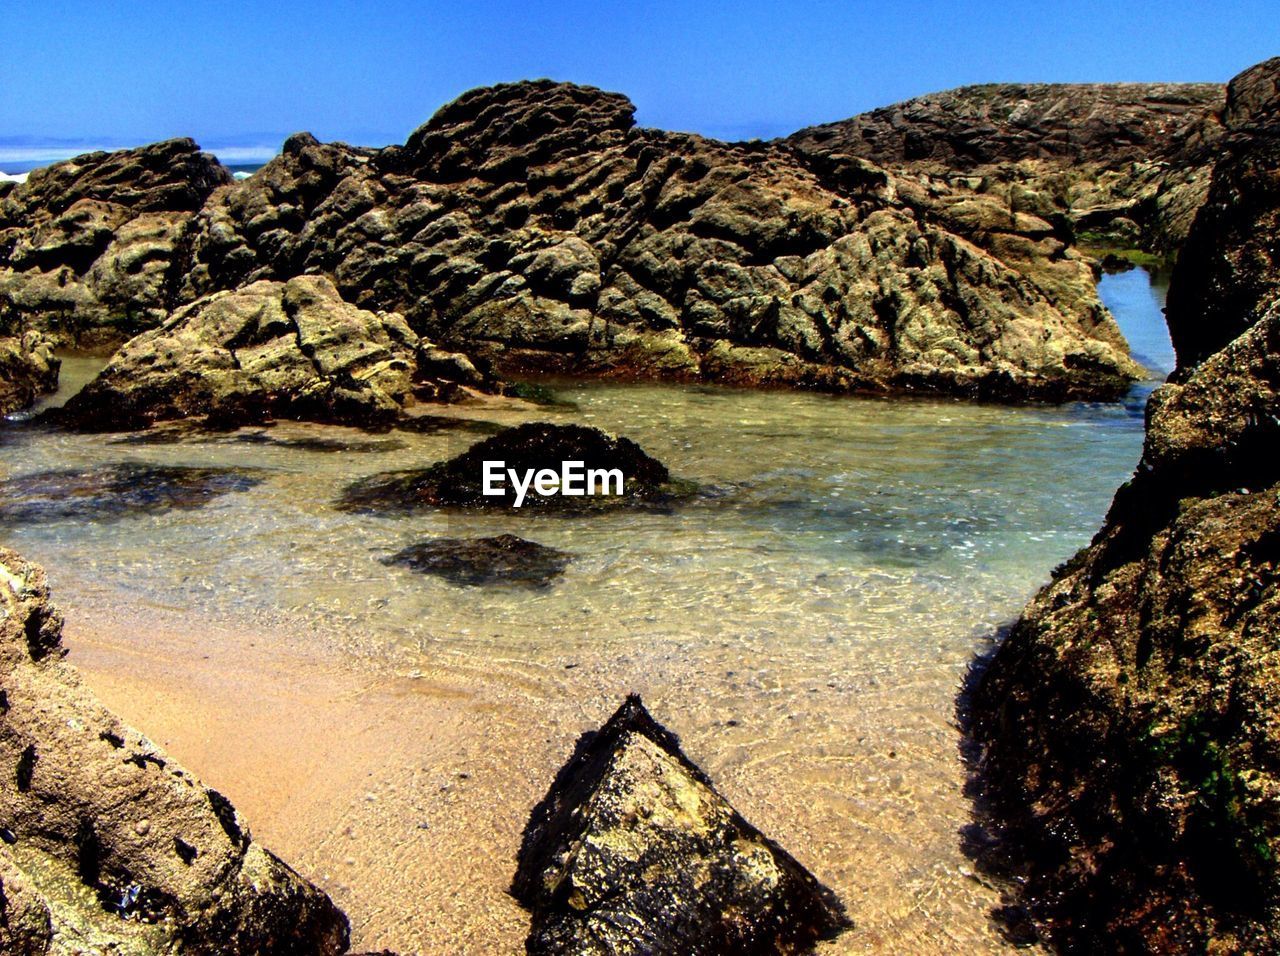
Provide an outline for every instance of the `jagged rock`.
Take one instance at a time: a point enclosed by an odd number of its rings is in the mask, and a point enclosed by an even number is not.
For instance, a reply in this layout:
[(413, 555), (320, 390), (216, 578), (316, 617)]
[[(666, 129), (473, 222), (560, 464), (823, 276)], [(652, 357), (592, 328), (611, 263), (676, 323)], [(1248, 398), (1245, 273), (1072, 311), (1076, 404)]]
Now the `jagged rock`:
[(586, 735), (527, 824), (512, 892), (534, 916), (526, 947), (530, 954), (628, 954), (683, 953), (786, 954), (806, 951), (819, 939), (833, 936), (851, 925), (840, 902), (792, 857), (741, 817), (681, 750), (676, 738), (652, 719), (637, 696), (632, 695), (597, 733)]
[(1142, 248), (1168, 256), (1181, 247), (1198, 206), (1203, 202), (1222, 129), (1223, 86), (1216, 84), (985, 84), (931, 94), (795, 133), (786, 142), (807, 155), (843, 154), (862, 157), (898, 170), (929, 174), (962, 196), (998, 198), (1010, 208), (1061, 221), (1060, 239), (1080, 235), (1092, 244)]
[(417, 332), (517, 373), (533, 370), (876, 390), (940, 391), (982, 397), (1051, 399), (1117, 396), (1138, 373), (1113, 323), (1096, 298), (1089, 265), (1027, 218), (1001, 256), (985, 250), (931, 214), (932, 204), (904, 201), (896, 177), (868, 164), (822, 163), (784, 146), (721, 143), (695, 136), (634, 128), (630, 101), (592, 88), (538, 81), (474, 90), (443, 109), (401, 147), (367, 151), (295, 135), (279, 157), (255, 176), (213, 195), (190, 225), (190, 257), (178, 295), (186, 301), (262, 279), (283, 280), (304, 271), (329, 274), (345, 298), (364, 308), (400, 311)]
[(199, 508), (224, 495), (246, 491), (261, 483), (261, 477), (245, 469), (168, 466), (152, 466), (139, 463), (122, 463), (83, 470), (70, 469), (42, 472), (0, 480), (0, 524), (32, 523), (72, 518), (98, 521), (138, 514), (153, 514), (175, 509), (188, 510)]
[(184, 255), (183, 234), (188, 221), (216, 188), (232, 182), (231, 173), (189, 139), (176, 139), (133, 149), (88, 154), (32, 172), (27, 180), (0, 197), (0, 316), (11, 328), (38, 327), (85, 341), (117, 339), (158, 323), (172, 306), (172, 293)]
[(1200, 309), (1179, 297), (1196, 295), (1204, 276), (1194, 273), (1171, 288), (1168, 315), (1181, 366), (1174, 380), (1151, 396), (1143, 459), (1133, 479), (1118, 492), (1102, 530), (1032, 602), (998, 651), (973, 695), (974, 734), (983, 749), (978, 772), (1026, 888), (1025, 903), (1062, 951), (1182, 952), (1273, 952), (1280, 948), (1280, 670), (1274, 638), (1280, 630), (1280, 366), (1280, 286), (1273, 263), (1253, 255), (1260, 239), (1253, 222), (1274, 222), (1280, 198), (1272, 180), (1277, 113), (1257, 101), (1262, 88), (1280, 105), (1276, 84), (1258, 82), (1278, 61), (1244, 75), (1255, 105), (1241, 109), (1235, 80), (1228, 115), (1266, 116), (1264, 130), (1233, 123), (1232, 156), (1214, 170), (1213, 196), (1235, 192), (1244, 227), (1224, 228), (1224, 207), (1205, 206), (1192, 229), (1190, 267), (1249, 260), (1234, 286), (1225, 268), (1215, 273), (1233, 311), (1219, 310), (1205, 329)]
[(396, 313), (370, 313), (343, 301), (329, 279), (319, 276), (301, 276), (285, 282), (259, 282), (235, 291), (211, 295), (175, 312), (161, 327), (136, 337), (119, 350), (99, 376), (65, 404), (56, 417), (67, 425), (94, 430), (129, 430), (161, 421), (202, 416), (225, 427), (277, 417), (360, 424), (389, 423), (416, 400), (444, 400), (466, 385), (480, 385), (484, 378), (463, 356), (446, 363), (434, 348), (420, 340)]
[(6, 952), (39, 953), (119, 952), (336, 956), (347, 949), (348, 923), (328, 897), (255, 842), (229, 801), (205, 787), (139, 733), (119, 722), (81, 686), (78, 674), (62, 660), (60, 613), (50, 604), (44, 573), (9, 550), (0, 549), (0, 767), (0, 885), (5, 905), (0, 937)]
[[(691, 493), (692, 485), (672, 478), (666, 467), (626, 437), (616, 437), (589, 426), (529, 423), (507, 429), (445, 462), (424, 469), (386, 473), (359, 480), (345, 490), (337, 505), (342, 510), (375, 513), (403, 513), (425, 508), (505, 510), (514, 508), (517, 495), (505, 471), (513, 468), (523, 481), (526, 472), (550, 469), (559, 476), (563, 462), (582, 461), (584, 469), (621, 470), (624, 479), (622, 494), (566, 496), (555, 493), (543, 495), (530, 486), (520, 508), (566, 512), (592, 511), (633, 507), (662, 507)], [(484, 462), (504, 462), (502, 495), (484, 495)]]
[(1171, 335), (1181, 369), (1193, 366), (1226, 345), (1258, 320), (1261, 308), (1280, 290), (1280, 259), (1275, 240), (1280, 233), (1280, 121), (1277, 116), (1280, 58), (1273, 58), (1242, 73), (1230, 82), (1224, 114), (1228, 135), (1215, 170), (1208, 200), (1197, 217), (1195, 230), (1183, 249), (1171, 282), (1168, 307)]
[(0, 337), (0, 416), (28, 408), (40, 395), (56, 391), (61, 362), (53, 354), (52, 344), (37, 332), (29, 331), (19, 337)]
[(518, 585), (537, 588), (545, 587), (562, 574), (572, 559), (571, 554), (508, 534), (493, 537), (463, 539), (445, 538), (416, 543), (383, 560), (384, 564), (405, 566), (419, 572), (441, 577), (453, 583), (472, 586), (493, 585)]

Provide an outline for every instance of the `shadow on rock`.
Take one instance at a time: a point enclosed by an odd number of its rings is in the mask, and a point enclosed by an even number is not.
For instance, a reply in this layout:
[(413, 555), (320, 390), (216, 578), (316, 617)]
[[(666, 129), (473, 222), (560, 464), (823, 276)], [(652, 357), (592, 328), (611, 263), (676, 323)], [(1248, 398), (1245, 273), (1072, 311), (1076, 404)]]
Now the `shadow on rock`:
[(833, 937), (852, 926), (840, 901), (789, 854), (742, 818), (680, 749), (678, 739), (651, 718), (638, 696), (631, 695), (598, 732), (584, 734), (526, 827), (511, 893), (533, 914), (526, 949), (531, 954), (581, 954), (602, 952), (780, 954), (806, 952), (820, 939)]
[(21, 523), (74, 518), (99, 520), (168, 511), (197, 509), (224, 495), (249, 490), (262, 482), (263, 478), (251, 470), (220, 468), (164, 466), (127, 462), (80, 470), (74, 469), (47, 471), (0, 481), (0, 522)]
[(546, 588), (561, 575), (573, 558), (571, 554), (508, 534), (493, 537), (465, 539), (443, 538), (416, 543), (381, 561), (388, 565), (402, 565), (418, 572), (443, 578), (455, 584), (473, 586), (496, 585), (513, 585), (534, 588)]

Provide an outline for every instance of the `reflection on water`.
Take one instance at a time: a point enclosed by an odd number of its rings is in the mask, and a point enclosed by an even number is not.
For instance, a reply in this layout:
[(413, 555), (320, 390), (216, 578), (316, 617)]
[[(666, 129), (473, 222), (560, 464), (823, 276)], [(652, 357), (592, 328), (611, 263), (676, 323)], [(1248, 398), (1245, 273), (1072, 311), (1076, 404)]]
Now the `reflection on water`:
[[(344, 486), (370, 473), (423, 466), (458, 453), (480, 437), (463, 431), (399, 433), (386, 443), (347, 429), (281, 424), (264, 440), (111, 445), (101, 437), (35, 433), (12, 438), (2, 451), (9, 476), (130, 461), (156, 466), (257, 468), (258, 486), (211, 500), (199, 510), (150, 512), (110, 524), (58, 519), (3, 529), (6, 541), (47, 566), (61, 600), (74, 607), (159, 606), (256, 625), (296, 626), (366, 656), (416, 660), (505, 689), (512, 707), (545, 722), (580, 720), (582, 701), (641, 689), (659, 718), (670, 720), (715, 779), (746, 808), (774, 808), (798, 854), (843, 895), (860, 927), (842, 948), (971, 951), (999, 946), (985, 917), (996, 896), (969, 874), (956, 834), (967, 818), (951, 708), (958, 681), (982, 641), (1011, 619), (1052, 568), (1090, 540), (1116, 488), (1137, 462), (1142, 438), (1141, 404), (1016, 408), (708, 388), (575, 382), (553, 387), (569, 406), (469, 414), (504, 425), (532, 419), (582, 422), (626, 435), (707, 493), (667, 514), (629, 511), (578, 518), (513, 515), (354, 516), (331, 507)], [(382, 561), (417, 541), (513, 534), (576, 556), (553, 585), (542, 590), (468, 587)], [(1167, 368), (1169, 354), (1152, 327), (1162, 295), (1137, 271), (1103, 280), (1104, 295), (1149, 363)]]

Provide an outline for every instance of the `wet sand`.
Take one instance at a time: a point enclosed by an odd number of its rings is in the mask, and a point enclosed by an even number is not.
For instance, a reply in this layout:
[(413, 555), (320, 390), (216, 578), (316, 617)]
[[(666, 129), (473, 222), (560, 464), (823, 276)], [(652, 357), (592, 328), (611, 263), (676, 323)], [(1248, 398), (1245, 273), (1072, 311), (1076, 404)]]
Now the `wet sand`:
[[(528, 917), (506, 893), (525, 821), (581, 732), (599, 726), (629, 689), (640, 689), (657, 717), (680, 734), (686, 749), (745, 816), (781, 843), (841, 895), (858, 927), (821, 950), (834, 953), (977, 953), (1006, 951), (987, 916), (999, 895), (977, 877), (959, 847), (959, 830), (969, 819), (951, 711), (955, 666), (923, 670), (912, 687), (809, 680), (786, 709), (787, 736), (733, 717), (748, 705), (739, 692), (761, 693), (759, 683), (703, 674), (673, 646), (625, 659), (576, 655), (573, 661), (540, 665), (518, 660), (424, 662), (418, 655), (370, 662), (333, 648), (337, 641), (276, 626), (259, 630), (198, 622), (164, 609), (78, 611), (70, 607), (66, 638), (72, 660), (101, 700), (234, 802), (258, 839), (328, 891), (352, 919), (354, 948), (423, 953), (522, 953)], [(904, 691), (937, 707), (898, 709)], [(681, 702), (696, 682), (707, 688), (694, 707)]]

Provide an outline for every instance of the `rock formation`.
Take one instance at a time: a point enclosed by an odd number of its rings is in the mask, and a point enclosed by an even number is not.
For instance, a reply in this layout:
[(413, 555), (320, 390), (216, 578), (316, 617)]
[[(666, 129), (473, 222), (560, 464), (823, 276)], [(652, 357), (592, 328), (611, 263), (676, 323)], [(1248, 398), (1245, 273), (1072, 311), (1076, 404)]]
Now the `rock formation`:
[(517, 495), (513, 481), (504, 477), (501, 495), (484, 494), (484, 468), (487, 461), (504, 462), (502, 471), (514, 470), (523, 482), (526, 474), (548, 469), (560, 474), (562, 462), (581, 462), (584, 470), (620, 470), (624, 479), (622, 493), (568, 496), (553, 492), (547, 495), (530, 485), (520, 505), (521, 509), (577, 512), (639, 507), (644, 508), (663, 507), (692, 493), (693, 485), (671, 477), (666, 467), (627, 438), (613, 436), (589, 426), (529, 423), (507, 429), (478, 443), (456, 457), (425, 469), (386, 473), (363, 479), (348, 487), (339, 502), (340, 509), (359, 512), (403, 513), (426, 508), (505, 510), (514, 508)]
[(1060, 221), (1091, 242), (1124, 247), (1137, 246), (1169, 256), (1179, 248), (1204, 197), (1220, 136), (1223, 87), (1217, 84), (986, 84), (926, 95), (842, 121), (798, 131), (786, 140), (793, 148), (812, 155), (841, 154), (862, 157), (898, 171), (911, 170), (945, 182), (949, 189), (1000, 200), (1010, 211)]
[(232, 182), (231, 173), (189, 139), (176, 139), (134, 149), (88, 154), (32, 172), (27, 181), (0, 195), (0, 327), (12, 330), (36, 327), (82, 341), (118, 341), (162, 320), (173, 305), (172, 292), (184, 259), (183, 233), (193, 214), (217, 187)]
[(462, 356), (437, 350), (420, 340), (396, 313), (370, 313), (343, 301), (328, 278), (302, 275), (286, 282), (259, 281), (237, 290), (208, 296), (176, 311), (162, 326), (135, 338), (121, 348), (98, 377), (65, 404), (57, 419), (86, 429), (121, 430), (140, 428), (157, 421), (205, 417), (211, 424), (236, 425), (275, 417), (374, 425), (396, 420), (415, 399), (438, 400), (450, 397), (466, 385), (483, 385), (483, 376)]
[[(1170, 297), (1169, 318), (1181, 365), (1172, 382), (1151, 397), (1143, 458), (1134, 477), (1118, 494), (1093, 544), (1057, 571), (1002, 645), (973, 695), (974, 732), (983, 749), (979, 769), (1026, 884), (1029, 909), (1061, 949), (1175, 953), (1276, 951), (1280, 943), (1280, 672), (1274, 642), (1280, 626), (1280, 277), (1261, 249), (1274, 239), (1280, 192), (1276, 188), (1280, 60), (1273, 60), (1233, 80), (1227, 110), (1231, 152), (1215, 171), (1210, 201), (1197, 218)], [(1205, 314), (1214, 288), (1224, 297)], [(1239, 285), (1229, 276), (1239, 263)]]
[(51, 343), (36, 331), (28, 331), (18, 337), (0, 337), (0, 416), (28, 408), (40, 395), (56, 391), (61, 362), (54, 356)]
[(383, 564), (404, 566), (421, 573), (437, 576), (456, 584), (471, 586), (495, 585), (540, 588), (546, 587), (562, 574), (572, 559), (572, 554), (507, 534), (493, 537), (464, 539), (444, 538), (415, 543), (384, 559)]
[(336, 956), (347, 949), (348, 922), (324, 894), (255, 842), (229, 801), (203, 785), (133, 729), (122, 724), (95, 701), (61, 657), (61, 617), (50, 603), (44, 573), (9, 550), (0, 551), (0, 811), (0, 950), (22, 956), (89, 952)]
[(443, 109), (403, 145), (373, 152), (295, 135), (278, 158), (253, 177), (214, 194), (193, 221), (180, 298), (187, 300), (261, 279), (284, 280), (305, 271), (329, 274), (345, 298), (362, 307), (400, 311), (414, 330), (452, 348), (496, 360), (505, 371), (551, 370), (748, 383), (803, 384), (833, 389), (928, 390), (980, 396), (1050, 398), (1117, 395), (1135, 373), (1116, 328), (1096, 299), (1088, 266), (1032, 219), (1015, 255), (1002, 260), (899, 196), (896, 178), (865, 162), (811, 162), (790, 149), (760, 144), (725, 144), (689, 135), (634, 128), (630, 101), (595, 89), (540, 81), (474, 90)]
[(637, 696), (631, 696), (598, 732), (583, 738), (527, 826), (512, 893), (534, 914), (526, 949), (533, 956), (557, 954), (731, 953), (752, 956), (806, 952), (818, 939), (833, 936), (851, 925), (840, 902), (792, 857), (740, 817), (680, 749), (677, 739), (652, 719)]

